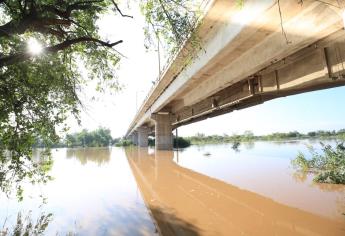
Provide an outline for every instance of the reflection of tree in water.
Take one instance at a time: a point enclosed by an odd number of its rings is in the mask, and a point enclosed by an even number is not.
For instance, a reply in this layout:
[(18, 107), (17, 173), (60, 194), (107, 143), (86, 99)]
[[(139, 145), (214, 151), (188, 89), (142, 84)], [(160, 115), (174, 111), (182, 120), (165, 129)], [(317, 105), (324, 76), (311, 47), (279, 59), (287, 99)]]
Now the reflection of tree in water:
[(243, 146), (246, 150), (250, 150), (254, 149), (255, 145), (255, 142), (253, 141), (245, 141), (247, 142), (242, 142)]
[[(322, 183), (318, 183), (313, 181), (311, 184), (311, 186), (319, 188), (321, 191), (326, 192), (344, 192), (345, 194), (345, 185), (340, 184)], [(294, 171), (292, 174), (293, 179), (297, 182), (303, 183), (304, 182), (307, 180), (309, 175), (313, 175), (313, 173), (309, 171)]]
[(201, 230), (194, 225), (182, 219), (177, 217), (176, 215), (172, 213), (157, 207), (158, 208), (150, 208), (151, 213), (155, 220), (161, 235), (178, 235), (195, 236), (200, 235), (199, 233)]
[(23, 187), (24, 183), (39, 184), (48, 182), (51, 178), (49, 175), (53, 162), (51, 155), (50, 150), (46, 149), (35, 149), (26, 154), (26, 156), (22, 156), (15, 152), (6, 152), (0, 155), (0, 194), (4, 194), (8, 197), (13, 194), (16, 194), (19, 200), (23, 200), (23, 195), (24, 189)]
[(109, 148), (74, 148), (70, 149), (67, 149), (66, 157), (70, 159), (76, 159), (83, 165), (90, 161), (93, 162), (97, 163), (98, 165), (102, 165), (107, 163), (110, 161), (110, 157), (111, 149)]
[(236, 152), (240, 152), (240, 149), (239, 148), (241, 144), (239, 141), (234, 141), (232, 144), (231, 148)]
[(31, 211), (25, 216), (24, 217), (20, 211), (19, 214), (18, 212), (16, 221), (11, 225), (8, 225), (7, 218), (5, 220), (2, 225), (2, 228), (0, 228), (0, 236), (14, 235), (19, 236), (28, 236), (33, 235), (37, 236), (40, 235), (44, 235), (45, 232), (49, 224), (52, 220), (53, 216), (50, 212), (49, 214), (42, 213), (35, 219), (37, 220), (32, 219)]
[(345, 185), (337, 184), (322, 183), (318, 183), (314, 182), (313, 181), (312, 186), (317, 186), (321, 191), (326, 192), (336, 192), (345, 193)]
[(269, 141), (269, 142), (278, 146), (279, 146), (294, 145), (292, 146), (299, 144), (303, 142), (302, 140), (281, 140), (277, 141)]
[(297, 171), (293, 173), (292, 176), (295, 181), (301, 183), (305, 182), (307, 179), (308, 173), (303, 171)]
[[(345, 215), (345, 196), (343, 193), (345, 193), (345, 185), (337, 184), (322, 183), (318, 183), (313, 181), (311, 184), (312, 187), (316, 187), (322, 191), (325, 192), (335, 192), (342, 193), (342, 195), (342, 196), (336, 199), (338, 208), (337, 211), (342, 214)], [(312, 175), (312, 173), (311, 172), (301, 171), (297, 171), (292, 174), (292, 175), (295, 181), (298, 182), (302, 183), (306, 181), (308, 179), (308, 175)]]

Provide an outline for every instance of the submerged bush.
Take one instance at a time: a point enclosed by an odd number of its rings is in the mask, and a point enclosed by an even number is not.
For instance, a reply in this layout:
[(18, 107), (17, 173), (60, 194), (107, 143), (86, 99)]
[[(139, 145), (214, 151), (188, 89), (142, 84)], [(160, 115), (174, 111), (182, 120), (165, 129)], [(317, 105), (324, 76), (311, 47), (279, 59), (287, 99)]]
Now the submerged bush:
[(178, 137), (176, 138), (175, 136), (174, 141), (174, 148), (185, 148), (190, 146), (191, 144), (190, 140), (188, 140), (182, 137)]
[(322, 147), (322, 154), (317, 153), (312, 147), (309, 148), (312, 156), (311, 159), (307, 159), (302, 153), (299, 153), (296, 158), (292, 161), (292, 165), (296, 168), (303, 172), (310, 171), (316, 174), (314, 181), (324, 183), (345, 184), (345, 148), (344, 143), (337, 143), (335, 147), (321, 143)]
[(130, 140), (125, 139), (121, 139), (118, 143), (115, 144), (115, 146), (120, 147), (125, 147), (134, 145), (132, 141)]

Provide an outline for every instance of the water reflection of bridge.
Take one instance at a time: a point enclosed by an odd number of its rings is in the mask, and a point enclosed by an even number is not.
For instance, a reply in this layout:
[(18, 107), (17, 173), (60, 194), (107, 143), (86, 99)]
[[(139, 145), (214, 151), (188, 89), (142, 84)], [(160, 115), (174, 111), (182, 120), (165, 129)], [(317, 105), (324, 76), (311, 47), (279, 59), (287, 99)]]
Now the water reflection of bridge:
[(146, 204), (163, 235), (290, 235), (345, 235), (345, 224), (278, 203), (270, 199), (209, 177), (179, 166), (173, 160), (173, 152), (167, 151), (157, 151), (153, 154), (149, 154), (147, 149), (126, 149), (126, 156)]

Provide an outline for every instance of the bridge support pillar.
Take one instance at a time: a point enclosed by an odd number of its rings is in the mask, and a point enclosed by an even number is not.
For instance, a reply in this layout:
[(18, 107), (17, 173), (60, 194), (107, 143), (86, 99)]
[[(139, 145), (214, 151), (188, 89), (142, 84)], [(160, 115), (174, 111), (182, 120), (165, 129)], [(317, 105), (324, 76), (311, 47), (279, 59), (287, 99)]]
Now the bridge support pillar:
[(131, 140), (134, 145), (138, 145), (138, 132), (133, 132), (131, 136)]
[(173, 139), (171, 121), (171, 116), (168, 112), (167, 114), (153, 114), (151, 119), (155, 120), (155, 146), (156, 150), (172, 150), (173, 148)]
[(146, 127), (142, 126), (137, 129), (138, 145), (141, 147), (147, 147), (148, 145), (148, 139), (149, 129)]

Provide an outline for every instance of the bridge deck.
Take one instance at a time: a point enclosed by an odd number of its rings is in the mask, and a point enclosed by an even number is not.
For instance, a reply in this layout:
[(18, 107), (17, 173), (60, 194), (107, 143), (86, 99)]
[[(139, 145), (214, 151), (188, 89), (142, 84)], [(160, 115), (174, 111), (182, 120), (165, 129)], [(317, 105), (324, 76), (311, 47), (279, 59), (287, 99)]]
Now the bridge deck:
[[(340, 8), (317, 1), (303, 1), (303, 6), (294, 0), (281, 2), (284, 30), (287, 35), (288, 43), (282, 33), (278, 6), (276, 0), (258, 0), (246, 1), (242, 10), (236, 6), (235, 1), (223, 0), (214, 0), (210, 4), (198, 32), (201, 41), (202, 49), (198, 50), (192, 47), (190, 42), (186, 42), (150, 93), (133, 120), (128, 130), (127, 136), (137, 128), (144, 125), (151, 127), (155, 125), (150, 116), (161, 111), (173, 113), (172, 123), (174, 128), (186, 124), (257, 104), (278, 97), (320, 89), (343, 85), (345, 84), (343, 77), (345, 73), (344, 67), (345, 53), (342, 13)], [(328, 1), (336, 6), (338, 1)], [(193, 58), (192, 62), (187, 63), (191, 57)]]

